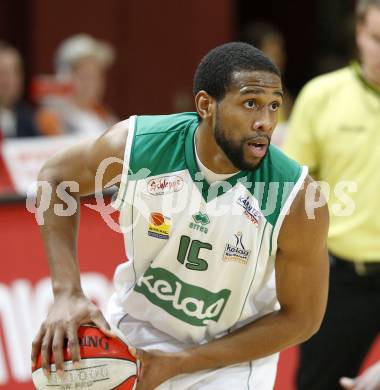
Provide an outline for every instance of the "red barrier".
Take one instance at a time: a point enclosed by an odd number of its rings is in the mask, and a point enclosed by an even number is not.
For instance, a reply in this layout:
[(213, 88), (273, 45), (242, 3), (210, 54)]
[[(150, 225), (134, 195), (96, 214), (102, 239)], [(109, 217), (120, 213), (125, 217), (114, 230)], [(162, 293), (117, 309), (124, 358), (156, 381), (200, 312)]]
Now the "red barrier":
[[(34, 216), (26, 210), (24, 202), (17, 204), (0, 204), (0, 243), (1, 265), (0, 288), (0, 315), (1, 319), (0, 334), (0, 388), (16, 390), (33, 389), (30, 380), (30, 344), (41, 321), (44, 317), (51, 301), (51, 289), (48, 277), (48, 268), (42, 242)], [(112, 288), (111, 281), (113, 271), (116, 265), (125, 260), (122, 236), (109, 229), (97, 212), (82, 206), (81, 212), (82, 216), (79, 234), (79, 256), (84, 286), (91, 297), (104, 308)]]
[[(16, 204), (0, 204), (0, 249), (1, 261), (0, 296), (0, 389), (15, 390), (33, 389), (30, 379), (30, 343), (51, 301), (51, 289), (48, 274), (48, 269), (42, 243), (34, 216), (27, 211), (23, 202)], [(112, 287), (110, 282), (115, 266), (125, 260), (122, 236), (108, 228), (98, 213), (82, 205), (79, 238), (79, 255), (83, 284), (87, 294), (104, 308)], [(297, 361), (297, 350), (293, 347), (282, 354), (280, 360), (276, 390), (294, 390), (293, 379)], [(366, 366), (380, 358), (380, 339), (365, 362)]]

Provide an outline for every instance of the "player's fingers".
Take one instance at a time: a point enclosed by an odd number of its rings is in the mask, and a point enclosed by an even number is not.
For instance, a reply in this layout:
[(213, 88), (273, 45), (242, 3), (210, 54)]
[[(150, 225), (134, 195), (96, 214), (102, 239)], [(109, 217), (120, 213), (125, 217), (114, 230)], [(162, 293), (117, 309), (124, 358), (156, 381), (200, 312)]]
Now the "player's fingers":
[(355, 388), (355, 380), (351, 378), (343, 377), (340, 380), (340, 385), (344, 388), (342, 389), (349, 390), (354, 390)]
[(50, 359), (51, 355), (52, 337), (52, 333), (50, 329), (48, 329), (44, 335), (41, 346), (41, 365), (44, 373), (47, 377), (50, 373)]
[(128, 349), (132, 356), (136, 358), (137, 358), (137, 352), (136, 348), (132, 346), (128, 346)]
[(144, 382), (140, 381), (138, 381), (136, 386), (136, 390), (147, 390), (149, 389)]
[(146, 356), (147, 356), (147, 352), (141, 349), (138, 349), (132, 346), (128, 346), (128, 349), (132, 356), (137, 359), (141, 361), (144, 361)]
[(138, 379), (142, 377), (143, 363), (144, 351), (136, 348), (132, 346), (128, 346), (128, 349), (132, 356), (136, 359), (137, 369), (137, 375)]
[(144, 390), (144, 386), (143, 388), (144, 384), (141, 382), (142, 381), (138, 379), (136, 383), (136, 390)]
[(77, 325), (73, 323), (68, 327), (67, 331), (68, 343), (68, 348), (70, 349), (71, 357), (74, 367), (78, 368), (80, 365), (80, 358), (81, 360), (80, 351), (80, 347), (78, 337), (78, 325)]
[(128, 348), (132, 355), (133, 356), (137, 359), (137, 378), (138, 382), (142, 380), (143, 380), (145, 373), (145, 368), (147, 363), (145, 357), (146, 357), (146, 353), (144, 350), (138, 349), (134, 347), (129, 346)]
[(113, 331), (112, 331), (110, 326), (106, 320), (105, 319), (103, 315), (100, 311), (98, 311), (93, 314), (92, 313), (91, 319), (94, 324), (107, 336), (112, 338), (117, 337), (117, 334)]
[(32, 369), (34, 369), (36, 365), (37, 361), (38, 354), (40, 353), (42, 341), (43, 337), (45, 333), (45, 329), (43, 325), (42, 325), (39, 330), (38, 333), (34, 339), (32, 343), (31, 358)]
[(56, 367), (57, 374), (60, 378), (61, 377), (63, 376), (64, 368), (64, 358), (63, 354), (64, 340), (64, 336), (65, 336), (64, 332), (62, 328), (57, 328), (55, 331), (53, 338), (52, 345), (52, 350), (54, 354), (54, 360)]
[(377, 384), (374, 382), (374, 378), (360, 377), (359, 377), (355, 383), (354, 390), (379, 390), (380, 388), (379, 384)]

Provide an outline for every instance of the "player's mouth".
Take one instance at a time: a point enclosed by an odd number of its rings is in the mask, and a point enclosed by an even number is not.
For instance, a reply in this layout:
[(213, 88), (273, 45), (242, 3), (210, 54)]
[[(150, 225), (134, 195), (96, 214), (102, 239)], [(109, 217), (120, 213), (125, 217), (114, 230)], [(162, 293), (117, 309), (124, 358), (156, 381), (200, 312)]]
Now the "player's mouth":
[(247, 142), (249, 152), (253, 157), (258, 158), (263, 158), (265, 155), (267, 151), (269, 143), (267, 139), (264, 137), (258, 137), (256, 138), (251, 140)]

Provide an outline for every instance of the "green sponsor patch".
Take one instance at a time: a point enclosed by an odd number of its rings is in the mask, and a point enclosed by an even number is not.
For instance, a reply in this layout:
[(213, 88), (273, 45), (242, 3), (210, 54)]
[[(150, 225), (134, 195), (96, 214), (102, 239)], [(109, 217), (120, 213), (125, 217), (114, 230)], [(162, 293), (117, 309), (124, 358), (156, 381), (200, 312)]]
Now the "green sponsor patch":
[(217, 322), (223, 311), (231, 293), (230, 290), (224, 289), (216, 293), (211, 292), (203, 288), (183, 282), (172, 273), (162, 268), (149, 268), (135, 286), (134, 290), (139, 293), (143, 294), (151, 303), (158, 306), (173, 316), (185, 322), (195, 326), (205, 326), (211, 321)]
[(209, 217), (207, 215), (200, 212), (198, 212), (192, 216), (194, 221), (199, 224), (204, 225), (206, 225), (210, 223)]

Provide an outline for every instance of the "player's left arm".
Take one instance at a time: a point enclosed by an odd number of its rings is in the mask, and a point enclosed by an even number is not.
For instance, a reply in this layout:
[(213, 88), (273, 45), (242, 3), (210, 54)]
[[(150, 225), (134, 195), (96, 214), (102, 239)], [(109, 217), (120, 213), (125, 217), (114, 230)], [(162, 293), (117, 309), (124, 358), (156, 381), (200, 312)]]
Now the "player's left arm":
[(317, 197), (321, 196), (319, 191), (306, 191), (307, 186), (316, 186), (311, 178), (307, 178), (304, 189), (298, 193), (289, 213), (284, 220), (279, 236), (276, 260), (276, 281), (277, 295), (281, 308), (277, 311), (266, 315), (226, 336), (202, 345), (174, 354), (155, 353), (138, 351), (143, 368), (139, 390), (147, 390), (153, 388), (167, 378), (183, 373), (189, 373), (204, 369), (211, 369), (260, 358), (267, 356), (308, 339), (319, 329), (325, 310), (327, 298), (329, 269), (326, 242), (329, 220), (328, 210), (326, 205), (313, 210), (308, 206), (315, 204), (315, 199), (307, 200), (305, 194), (313, 194)]

